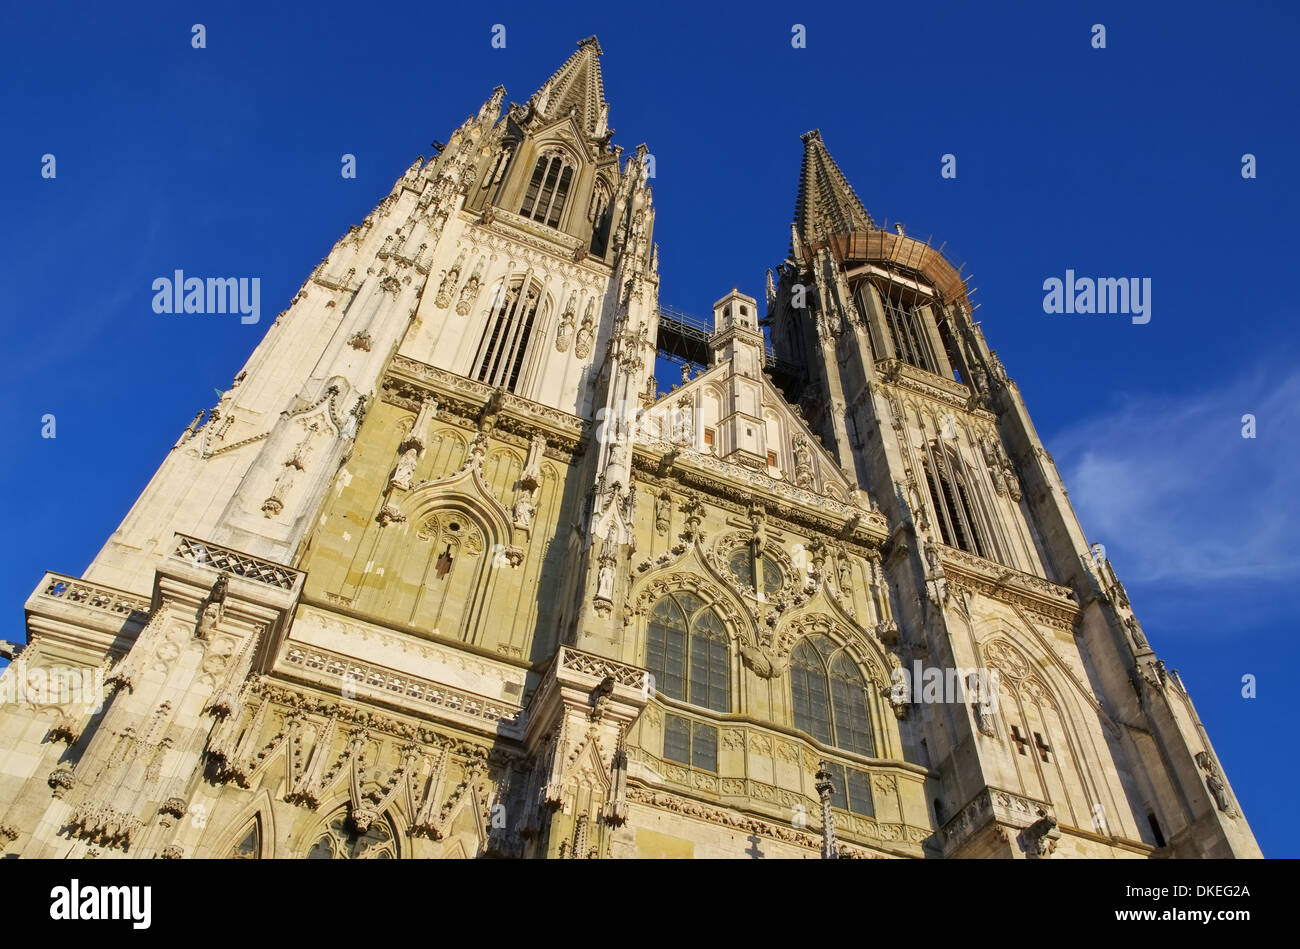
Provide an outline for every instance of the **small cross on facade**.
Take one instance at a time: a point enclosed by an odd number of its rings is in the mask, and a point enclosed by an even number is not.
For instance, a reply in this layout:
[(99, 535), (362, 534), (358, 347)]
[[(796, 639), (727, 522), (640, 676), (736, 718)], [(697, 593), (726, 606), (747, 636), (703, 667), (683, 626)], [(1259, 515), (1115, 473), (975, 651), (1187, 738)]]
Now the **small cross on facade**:
[(1035, 746), (1039, 753), (1040, 757), (1043, 762), (1049, 762), (1049, 757), (1050, 747), (1044, 741), (1040, 733), (1034, 731)]
[(1028, 742), (1027, 737), (1021, 735), (1017, 726), (1013, 724), (1011, 727), (1011, 738), (1016, 744), (1018, 753), (1022, 755), (1026, 754), (1025, 746)]

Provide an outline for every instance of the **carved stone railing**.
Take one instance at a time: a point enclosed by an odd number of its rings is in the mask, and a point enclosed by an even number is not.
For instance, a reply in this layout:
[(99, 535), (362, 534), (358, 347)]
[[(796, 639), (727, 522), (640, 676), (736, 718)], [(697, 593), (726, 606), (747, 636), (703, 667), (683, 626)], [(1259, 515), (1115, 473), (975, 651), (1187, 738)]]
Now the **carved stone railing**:
[(403, 701), (452, 711), (516, 733), (522, 725), (524, 712), (521, 708), (456, 689), (425, 679), (400, 675), (384, 668), (362, 663), (324, 650), (290, 647), (285, 654), (284, 662), (336, 679), (341, 693), (347, 690), (387, 693)]
[(302, 575), (299, 571), (266, 561), (181, 534), (177, 534), (177, 545), (171, 556), (196, 565), (210, 567), (250, 581), (262, 583), (285, 590), (291, 590)]
[(955, 815), (944, 824), (941, 830), (946, 855), (950, 856), (958, 851), (982, 829), (992, 823), (996, 822), (1019, 828), (1028, 827), (1036, 822), (1043, 813), (1051, 813), (1050, 805), (1012, 792), (986, 786)]
[(561, 646), (559, 653), (559, 664), (562, 669), (574, 671), (601, 680), (611, 676), (617, 684), (640, 689), (645, 688), (647, 673), (642, 669), (566, 646)]
[(125, 620), (133, 618), (143, 620), (147, 618), (151, 605), (149, 600), (123, 591), (48, 571), (35, 591), (36, 595), (120, 616)]

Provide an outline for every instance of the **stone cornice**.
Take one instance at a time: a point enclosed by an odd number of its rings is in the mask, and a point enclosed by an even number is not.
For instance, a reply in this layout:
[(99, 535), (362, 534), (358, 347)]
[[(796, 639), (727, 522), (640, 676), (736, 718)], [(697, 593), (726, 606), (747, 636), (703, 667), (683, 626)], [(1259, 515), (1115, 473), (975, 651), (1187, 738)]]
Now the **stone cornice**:
[[(791, 844), (818, 852), (822, 844), (820, 833), (811, 833), (733, 809), (716, 806), (660, 790), (632, 778), (627, 791), (628, 801)], [(900, 824), (881, 824), (869, 818), (859, 818), (846, 822), (843, 815), (836, 814), (836, 833), (848, 832), (860, 837), (878, 839), (884, 849), (896, 848), (906, 856), (920, 856), (920, 842), (931, 836), (929, 829)], [(841, 857), (878, 858), (886, 855), (856, 845), (839, 841)], [(859, 822), (876, 826), (876, 833), (856, 833), (853, 824)], [(803, 795), (792, 795), (810, 803), (809, 813), (818, 813), (820, 804)], [(746, 786), (767, 787), (759, 782), (745, 781)]]
[(521, 708), (422, 678), (403, 674), (314, 646), (289, 643), (275, 667), (280, 676), (292, 675), (318, 687), (341, 691), (345, 686), (361, 699), (388, 704), (414, 714), (434, 715), (466, 728), (517, 740), (522, 736), (524, 714)]
[(647, 482), (669, 475), (681, 485), (738, 506), (746, 511), (756, 497), (767, 497), (771, 513), (795, 527), (811, 530), (838, 540), (845, 540), (870, 548), (879, 548), (888, 537), (887, 520), (883, 514), (812, 492), (695, 450), (680, 451), (667, 442), (636, 446), (633, 455), (633, 466)]
[(921, 396), (949, 408), (957, 409), (985, 422), (995, 422), (997, 417), (992, 411), (971, 404), (971, 390), (960, 383), (916, 368), (898, 359), (888, 359), (879, 361), (880, 377), (883, 382), (903, 391)]
[(578, 253), (586, 249), (586, 242), (564, 232), (545, 227), (494, 205), (488, 223), (483, 222), (481, 213), (462, 211), (461, 216), (468, 224), (465, 239), (494, 250), (509, 252), (514, 251), (516, 255), (595, 291), (600, 290), (611, 274), (612, 268), (599, 257), (584, 256), (581, 261), (574, 260)]
[(1015, 604), (1037, 619), (1059, 629), (1072, 630), (1079, 611), (1079, 605), (1071, 589), (1049, 581), (941, 544), (935, 544), (951, 587)]
[[(417, 412), (421, 394), (431, 394), (439, 403), (439, 414), (446, 412), (468, 420), (476, 420), (496, 391), (490, 386), (398, 354), (393, 356), (382, 382), (384, 400)], [(503, 391), (495, 427), (528, 438), (539, 432), (546, 437), (548, 446), (556, 446), (571, 455), (582, 454), (592, 426), (576, 416)]]
[(419, 742), (438, 747), (447, 747), (455, 753), (470, 758), (486, 758), (494, 756), (510, 756), (509, 748), (482, 744), (458, 735), (450, 735), (421, 721), (408, 721), (378, 712), (373, 708), (302, 690), (287, 682), (263, 676), (254, 681), (249, 694), (274, 705), (304, 714), (314, 714), (352, 724), (396, 738)]

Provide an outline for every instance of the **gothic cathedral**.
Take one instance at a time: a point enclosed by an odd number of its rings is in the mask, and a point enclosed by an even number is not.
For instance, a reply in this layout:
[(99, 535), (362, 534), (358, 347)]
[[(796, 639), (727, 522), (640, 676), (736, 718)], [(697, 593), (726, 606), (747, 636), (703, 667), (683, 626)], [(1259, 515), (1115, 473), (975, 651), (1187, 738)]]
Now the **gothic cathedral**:
[[(1182, 680), (1154, 652), (1113, 569), (1088, 543), (1014, 382), (972, 319), (963, 277), (930, 245), (876, 226), (815, 131), (806, 133), (789, 257), (767, 276), (765, 307), (735, 289), (719, 298), (705, 326), (660, 307), (651, 154), (613, 145), (596, 38), (589, 37), (522, 106), (498, 88), (431, 161), (416, 160), (377, 208), (322, 260), (215, 405), (189, 426), (82, 578), (47, 572), (25, 605), (28, 642), (0, 684), (0, 851), (24, 857), (412, 858), (1241, 857), (1261, 854)], [(660, 393), (658, 354), (679, 358), (683, 375)]]

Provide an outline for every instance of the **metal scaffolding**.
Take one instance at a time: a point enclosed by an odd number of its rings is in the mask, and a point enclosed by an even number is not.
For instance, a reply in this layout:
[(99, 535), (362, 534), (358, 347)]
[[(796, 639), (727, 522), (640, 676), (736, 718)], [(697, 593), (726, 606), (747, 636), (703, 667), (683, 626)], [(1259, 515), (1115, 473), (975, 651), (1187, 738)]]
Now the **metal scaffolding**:
[[(657, 348), (660, 355), (676, 363), (690, 363), (703, 367), (709, 367), (711, 359), (710, 341), (713, 335), (711, 321), (685, 313), (669, 306), (659, 305)], [(769, 343), (766, 339), (764, 370), (790, 403), (796, 403), (806, 382), (806, 374), (800, 366), (775, 356)]]

